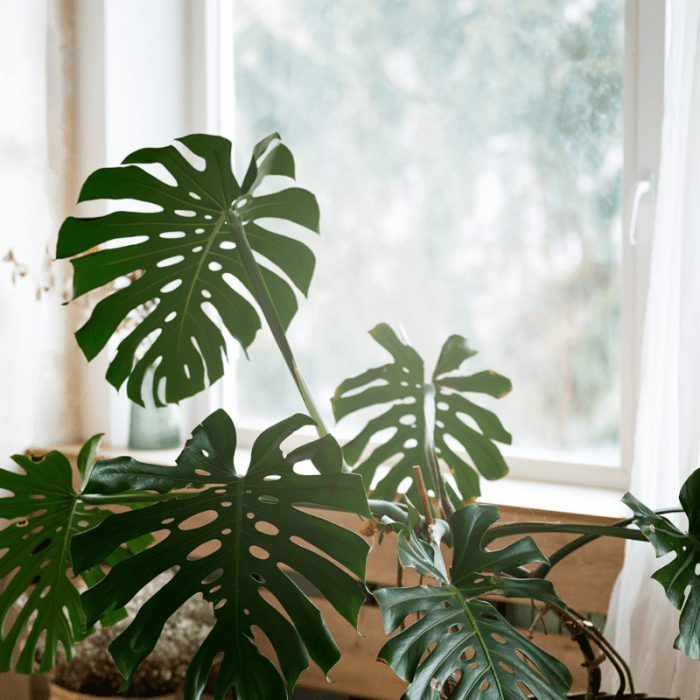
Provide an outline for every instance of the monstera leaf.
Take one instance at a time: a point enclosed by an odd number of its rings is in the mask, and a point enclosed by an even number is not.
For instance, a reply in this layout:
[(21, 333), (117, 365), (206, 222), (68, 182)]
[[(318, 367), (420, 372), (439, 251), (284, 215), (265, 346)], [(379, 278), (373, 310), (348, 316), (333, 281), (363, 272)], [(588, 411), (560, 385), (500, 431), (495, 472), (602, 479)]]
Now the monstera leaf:
[[(533, 579), (512, 579), (499, 572), (530, 562), (547, 561), (530, 537), (526, 537), (500, 550), (488, 551), (481, 548), (480, 543), (487, 528), (498, 519), (497, 507), (474, 504), (454, 512), (450, 522), (455, 543), (450, 581), (447, 577), (437, 541), (433, 545), (420, 541), (407, 526), (395, 526), (399, 531), (399, 551), (402, 564), (412, 567), (435, 581), (435, 585), (380, 589), (374, 593), (381, 607), (385, 631), (389, 634), (411, 613), (424, 612), (421, 618), (389, 640), (379, 652), (379, 659), (388, 662), (398, 675), (410, 683), (404, 698), (411, 700), (435, 697), (450, 677), (458, 680), (449, 698), (456, 700), (504, 700), (522, 696), (521, 683), (540, 700), (561, 698), (571, 686), (571, 675), (560, 662), (547, 654), (512, 628), (490, 603), (477, 598), (482, 595), (499, 593), (503, 595), (536, 599), (563, 609), (565, 603), (556, 595), (549, 581)], [(525, 658), (538, 670), (533, 670)]]
[[(190, 665), (185, 690), (187, 700), (199, 698), (214, 658), (224, 652), (215, 695), (220, 700), (229, 684), (235, 684), (238, 698), (287, 698), (283, 680), (269, 660), (259, 654), (253, 642), (253, 625), (260, 629), (272, 643), (286, 682), (292, 689), (300, 673), (309, 665), (307, 653), (326, 673), (341, 656), (318, 610), (280, 566), (290, 567), (319, 590), (342, 616), (355, 626), (364, 595), (361, 585), (331, 559), (363, 580), (368, 544), (358, 535), (298, 508), (302, 504), (343, 509), (370, 516), (360, 476), (343, 472), (341, 449), (330, 435), (283, 455), (279, 444), (301, 426), (313, 423), (309, 417), (298, 414), (264, 431), (255, 442), (247, 474), (239, 476), (234, 469), (235, 429), (226, 412), (216, 411), (197, 428), (174, 467), (159, 467), (125, 459), (99, 463), (91, 476), (90, 488), (105, 495), (128, 489), (147, 489), (164, 493), (183, 484), (205, 489), (186, 499), (175, 497), (138, 511), (121, 514), (74, 538), (73, 555), (77, 571), (93, 565), (122, 541), (147, 533), (165, 531), (165, 539), (141, 554), (114, 567), (106, 578), (82, 595), (88, 624), (113, 607), (126, 604), (141, 588), (166, 569), (180, 567), (174, 578), (143, 606), (131, 624), (109, 648), (128, 684), (137, 667), (154, 647), (166, 620), (188, 599), (199, 592), (214, 605), (217, 622)], [(315, 475), (296, 474), (294, 466), (309, 459), (320, 473)], [(291, 620), (291, 624), (264, 595), (274, 596)], [(323, 556), (304, 546), (305, 542), (328, 556)]]
[(680, 503), (689, 520), (689, 530), (685, 534), (666, 518), (653, 512), (628, 492), (622, 499), (634, 512), (635, 522), (655, 548), (658, 557), (675, 552), (675, 559), (654, 573), (652, 577), (663, 585), (668, 599), (676, 608), (682, 610), (679, 625), (679, 634), (673, 646), (681, 650), (692, 659), (700, 659), (700, 579), (697, 574), (700, 563), (700, 470), (696, 470), (686, 481), (680, 492)]
[[(512, 388), (510, 381), (501, 375), (488, 371), (466, 376), (456, 376), (452, 373), (467, 359), (476, 354), (461, 336), (451, 336), (443, 346), (431, 383), (425, 381), (423, 360), (411, 346), (402, 342), (387, 324), (379, 324), (370, 333), (373, 338), (393, 356), (394, 362), (346, 380), (339, 386), (332, 401), (335, 418), (339, 420), (350, 413), (371, 406), (388, 404), (387, 410), (381, 415), (369, 421), (364, 429), (344, 447), (344, 456), (349, 464), (355, 464), (373, 436), (383, 429), (394, 429), (393, 436), (372, 452), (354, 471), (362, 474), (368, 487), (378, 467), (394, 456), (400, 457), (388, 474), (379, 481), (373, 492), (373, 498), (392, 500), (402, 479), (413, 476), (412, 467), (420, 465), (426, 485), (438, 492), (428, 465), (429, 452), (433, 449), (449, 464), (463, 502), (480, 495), (477, 470), (487, 479), (498, 479), (509, 471), (493, 440), (509, 444), (512, 438), (494, 414), (472, 402), (463, 395), (468, 392), (484, 393), (496, 397), (505, 396)], [(457, 440), (470, 456), (474, 466), (470, 466), (449, 447), (445, 439), (448, 434)], [(463, 414), (472, 418), (481, 432), (471, 427), (462, 419)]]
[[(122, 163), (128, 167), (106, 168), (94, 172), (84, 184), (78, 201), (131, 199), (157, 206), (158, 212), (119, 211), (95, 218), (67, 218), (59, 231), (57, 259), (92, 252), (74, 259), (74, 298), (128, 275), (137, 278), (100, 301), (75, 337), (88, 360), (95, 358), (125, 319), (138, 310), (146, 316), (120, 343), (106, 377), (118, 389), (128, 377), (127, 391), (129, 398), (143, 406), (142, 386), (147, 368), (157, 363), (151, 391), (157, 406), (163, 405), (157, 389), (164, 378), (166, 403), (177, 402), (204, 389), (206, 375), (211, 384), (223, 375), (224, 337), (209, 308), (213, 306), (229, 333), (246, 349), (252, 342), (261, 324), (257, 310), (231, 285), (242, 284), (259, 303), (271, 303), (285, 329), (298, 309), (292, 286), (272, 269), (252, 260), (244, 264), (233, 230), (244, 236), (253, 251), (281, 269), (301, 292), (307, 293), (314, 267), (315, 256), (304, 243), (267, 230), (255, 222), (261, 219), (280, 218), (318, 232), (319, 214), (315, 196), (301, 188), (288, 188), (273, 194), (254, 196), (254, 192), (267, 175), (295, 176), (294, 159), (275, 133), (257, 144), (243, 184), (239, 185), (231, 169), (231, 143), (222, 137), (196, 134), (178, 140), (205, 163), (201, 169), (173, 146), (143, 149), (130, 154)], [(176, 182), (170, 185), (137, 165), (162, 165)], [(246, 265), (256, 265), (265, 284), (256, 286)]]
[[(87, 636), (80, 631), (85, 622), (78, 589), (68, 574), (71, 568), (70, 546), (73, 535), (104, 520), (110, 514), (93, 507), (86, 507), (72, 487), (72, 470), (69, 460), (62, 454), (53, 450), (39, 463), (26, 456), (16, 456), (12, 458), (24, 471), (24, 475), (0, 469), (0, 488), (11, 493), (0, 499), (0, 517), (12, 520), (0, 533), (0, 578), (9, 577), (0, 599), (0, 620), (5, 620), (14, 605), (22, 605), (16, 619), (3, 638), (0, 653), (0, 671), (12, 670), (13, 653), (19, 642), (24, 644), (16, 662), (15, 671), (22, 673), (33, 673), (37, 645), (42, 658), (38, 671), (44, 672), (53, 668), (59, 641), (63, 646), (68, 661), (74, 656), (74, 644)], [(82, 449), (77, 463), (83, 479), (82, 493), (94, 463), (95, 453), (100, 436), (95, 436)], [(108, 626), (127, 616), (121, 608), (101, 617), (102, 626)], [(106, 553), (107, 564), (113, 564), (130, 556), (128, 551), (119, 548)], [(84, 572), (84, 582), (91, 585), (103, 576), (98, 561), (96, 566)], [(142, 551), (152, 541), (150, 537), (129, 542), (131, 552)], [(24, 593), (27, 602), (20, 601)]]

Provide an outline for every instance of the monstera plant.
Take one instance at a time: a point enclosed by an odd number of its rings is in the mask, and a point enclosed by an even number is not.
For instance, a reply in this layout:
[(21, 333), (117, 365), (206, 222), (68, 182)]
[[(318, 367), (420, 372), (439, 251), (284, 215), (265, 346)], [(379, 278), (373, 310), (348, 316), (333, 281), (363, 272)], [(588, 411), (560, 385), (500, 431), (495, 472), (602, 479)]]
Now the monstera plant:
[[(539, 600), (568, 623), (584, 652), (593, 658), (591, 642), (608, 651), (598, 634), (579, 622), (545, 577), (550, 569), (574, 550), (601, 535), (650, 540), (660, 555), (675, 550), (678, 558), (655, 573), (673, 605), (683, 609), (676, 646), (694, 658), (700, 658), (700, 580), (694, 571), (700, 560), (700, 472), (692, 475), (681, 492), (681, 509), (690, 517), (688, 534), (627, 495), (634, 516), (613, 526), (531, 524), (499, 525), (497, 508), (477, 503), (480, 476), (496, 480), (508, 472), (496, 444), (512, 441), (499, 419), (475, 400), (479, 393), (499, 398), (511, 391), (511, 381), (493, 371), (465, 373), (462, 366), (476, 353), (460, 335), (448, 337), (429, 380), (419, 353), (390, 327), (382, 323), (370, 333), (393, 360), (342, 382), (331, 403), (337, 420), (363, 408), (376, 407), (377, 415), (342, 449), (323, 423), (285, 336), (297, 309), (297, 292), (307, 295), (316, 261), (310, 248), (294, 237), (267, 230), (265, 221), (276, 218), (318, 232), (320, 215), (314, 195), (293, 185), (267, 194), (256, 194), (266, 177), (294, 179), (294, 158), (276, 133), (257, 143), (242, 183), (233, 176), (230, 141), (201, 133), (180, 138), (178, 145), (138, 150), (118, 167), (97, 170), (85, 181), (79, 200), (135, 200), (151, 205), (148, 211), (117, 211), (95, 218), (67, 218), (59, 233), (57, 257), (73, 260), (75, 297), (106, 287), (76, 338), (88, 361), (114, 344), (106, 380), (140, 405), (147, 391), (159, 407), (195, 395), (224, 376), (227, 335), (248, 349), (265, 319), (308, 410), (265, 429), (255, 441), (246, 471), (235, 469), (236, 429), (228, 415), (219, 409), (194, 428), (174, 466), (148, 464), (129, 457), (97, 460), (100, 435), (88, 440), (77, 459), (80, 487), (73, 488), (73, 469), (66, 456), (52, 451), (40, 461), (15, 455), (16, 470), (0, 470), (0, 516), (8, 522), (0, 534), (0, 577), (6, 579), (0, 603), (3, 624), (0, 669), (27, 673), (51, 670), (60, 644), (69, 659), (75, 642), (125, 616), (124, 607), (141, 589), (167, 569), (176, 573), (145, 605), (109, 648), (127, 687), (138, 666), (155, 646), (167, 619), (197, 593), (213, 606), (216, 623), (191, 662), (184, 691), (186, 700), (199, 699), (215, 658), (223, 653), (216, 686), (217, 700), (233, 685), (242, 700), (285, 699), (311, 658), (327, 675), (342, 655), (318, 609), (298, 585), (299, 577), (311, 584), (354, 627), (366, 598), (365, 564), (369, 546), (363, 537), (322, 517), (320, 509), (343, 509), (396, 534), (400, 563), (421, 573), (424, 585), (375, 590), (387, 635), (398, 629), (378, 655), (409, 683), (405, 698), (520, 699), (526, 689), (542, 700), (562, 697), (572, 684), (568, 669), (510, 626), (493, 604), (494, 596)], [(547, 559), (528, 534), (549, 529), (581, 535)], [(319, 437), (285, 453), (283, 441), (307, 424), (315, 426)], [(256, 648), (255, 630), (266, 634), (277, 658), (277, 666)], [(492, 547), (498, 537), (521, 536), (502, 549)], [(452, 565), (447, 569), (440, 544), (453, 547)], [(168, 180), (151, 175), (150, 165), (166, 168)], [(411, 485), (401, 501), (396, 491), (407, 478)], [(14, 623), (6, 622), (12, 608), (18, 609)], [(88, 589), (78, 594), (79, 579)]]

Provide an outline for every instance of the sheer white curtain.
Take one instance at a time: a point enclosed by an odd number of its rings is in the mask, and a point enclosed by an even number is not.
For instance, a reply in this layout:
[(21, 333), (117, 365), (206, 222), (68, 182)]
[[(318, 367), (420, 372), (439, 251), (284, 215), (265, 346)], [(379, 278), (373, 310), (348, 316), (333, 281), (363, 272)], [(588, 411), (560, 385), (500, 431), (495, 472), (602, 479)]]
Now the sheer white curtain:
[[(667, 0), (664, 105), (661, 164), (652, 249), (649, 294), (646, 316), (631, 493), (653, 509), (677, 504), (678, 491), (686, 477), (698, 467), (698, 441), (700, 434), (700, 198), (700, 76), (698, 33), (700, 29), (700, 0)], [(610, 605), (606, 635), (630, 665), (637, 691), (695, 700), (700, 697), (700, 665), (672, 647), (678, 632), (679, 614), (666, 599), (662, 585), (648, 578), (659, 565), (649, 544), (628, 542), (624, 567), (616, 585)], [(608, 688), (616, 688), (615, 674), (607, 666), (605, 680)]]

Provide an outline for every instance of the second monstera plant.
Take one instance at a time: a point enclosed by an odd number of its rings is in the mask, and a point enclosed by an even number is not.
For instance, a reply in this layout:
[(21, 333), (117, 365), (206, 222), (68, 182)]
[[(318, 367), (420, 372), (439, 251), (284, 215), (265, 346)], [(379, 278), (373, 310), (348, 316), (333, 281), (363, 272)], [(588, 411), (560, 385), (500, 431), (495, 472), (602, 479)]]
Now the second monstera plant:
[[(73, 259), (75, 298), (98, 288), (108, 288), (75, 338), (89, 361), (119, 335), (106, 380), (141, 405), (145, 389), (159, 406), (192, 396), (224, 376), (227, 334), (247, 349), (266, 320), (308, 410), (265, 429), (254, 443), (247, 471), (235, 468), (236, 430), (229, 416), (219, 409), (197, 426), (173, 467), (142, 463), (130, 457), (97, 460), (99, 435), (88, 441), (79, 456), (80, 487), (74, 490), (71, 463), (55, 451), (39, 462), (17, 455), (15, 471), (0, 470), (0, 516), (10, 522), (0, 533), (0, 576), (7, 580), (0, 599), (0, 620), (20, 606), (15, 622), (3, 628), (0, 669), (29, 673), (51, 669), (60, 644), (70, 659), (75, 642), (124, 616), (123, 606), (161, 572), (175, 567), (174, 578), (147, 602), (109, 649), (128, 686), (138, 666), (154, 647), (168, 617), (195, 594), (213, 605), (217, 622), (192, 661), (186, 680), (185, 700), (198, 700), (216, 656), (223, 654), (216, 687), (217, 700), (233, 685), (240, 700), (282, 700), (312, 660), (327, 674), (342, 655), (316, 605), (303, 593), (298, 581), (310, 582), (340, 615), (356, 626), (361, 605), (366, 601), (365, 564), (369, 546), (363, 537), (321, 517), (318, 508), (346, 510), (397, 532), (399, 562), (418, 571), (428, 585), (375, 590), (387, 634), (401, 627), (378, 655), (409, 683), (405, 698), (520, 699), (528, 689), (542, 700), (562, 697), (571, 685), (569, 670), (511, 627), (492, 604), (494, 595), (539, 600), (573, 623), (569, 609), (545, 578), (549, 569), (574, 549), (601, 535), (651, 540), (660, 554), (675, 550), (679, 557), (656, 574), (674, 606), (683, 608), (677, 646), (694, 658), (700, 657), (700, 580), (694, 570), (700, 560), (700, 474), (691, 476), (680, 497), (692, 530), (685, 534), (628, 495), (633, 517), (613, 527), (545, 526), (581, 535), (548, 560), (526, 533), (542, 531), (543, 525), (499, 526), (497, 508), (478, 504), (479, 476), (496, 480), (508, 472), (496, 444), (512, 440), (497, 417), (474, 400), (475, 395), (505, 396), (511, 381), (492, 371), (462, 374), (462, 365), (475, 353), (460, 335), (448, 337), (430, 378), (418, 353), (384, 323), (370, 333), (393, 360), (341, 383), (332, 402), (336, 420), (373, 405), (381, 411), (342, 449), (324, 425), (284, 333), (298, 309), (295, 289), (307, 295), (316, 262), (312, 250), (299, 240), (266, 229), (264, 221), (277, 218), (319, 232), (319, 210), (314, 195), (295, 186), (260, 196), (257, 189), (268, 175), (294, 179), (294, 157), (274, 133), (257, 144), (241, 184), (231, 169), (231, 143), (218, 136), (195, 134), (165, 148), (142, 149), (128, 156), (121, 166), (98, 170), (85, 181), (79, 200), (137, 200), (151, 205), (151, 212), (118, 211), (96, 218), (67, 218), (60, 230), (56, 257)], [(304, 425), (315, 425), (319, 438), (286, 453), (281, 443)], [(269, 637), (280, 670), (255, 647), (255, 628)], [(596, 635), (580, 626), (579, 642), (589, 655)], [(489, 547), (498, 537), (527, 535), (499, 550)], [(441, 542), (454, 548), (449, 572), (442, 558)], [(397, 501), (398, 486), (408, 478), (412, 481), (404, 500)], [(168, 181), (149, 173), (154, 163), (168, 170)], [(80, 596), (76, 587), (80, 577), (89, 588)], [(44, 644), (40, 665), (35, 662), (39, 640)], [(387, 430), (391, 437), (367, 450)]]

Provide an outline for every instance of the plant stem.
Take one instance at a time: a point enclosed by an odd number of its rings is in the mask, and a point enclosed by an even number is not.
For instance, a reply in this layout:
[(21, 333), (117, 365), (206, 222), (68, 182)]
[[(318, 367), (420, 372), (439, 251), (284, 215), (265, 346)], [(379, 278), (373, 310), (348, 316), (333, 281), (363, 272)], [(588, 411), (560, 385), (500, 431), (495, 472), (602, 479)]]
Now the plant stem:
[(388, 516), (394, 520), (404, 524), (408, 524), (408, 515), (407, 508), (404, 504), (386, 501), (379, 499), (368, 499), (369, 508), (373, 515)]
[(309, 391), (298, 368), (284, 330), (272, 302), (269, 292), (259, 269), (238, 214), (232, 207), (228, 212), (227, 221), (243, 265), (252, 287), (254, 296), (263, 313), (274, 338), (304, 402), (307, 410), (312, 419), (316, 422), (318, 435), (322, 437), (329, 432), (324, 423)]
[(595, 525), (558, 524), (540, 523), (519, 523), (495, 527), (486, 532), (482, 541), (484, 546), (499, 538), (508, 536), (535, 533), (553, 532), (579, 534), (598, 536), (607, 535), (631, 540), (648, 541), (642, 532), (638, 530), (630, 530), (612, 525), (608, 526)]
[(101, 505), (122, 504), (152, 502), (156, 502), (178, 497), (190, 497), (196, 495), (197, 492), (169, 492), (165, 494), (149, 493), (115, 494), (116, 495), (96, 494), (81, 494), (78, 500), (88, 504)]
[[(533, 578), (545, 578), (551, 569), (570, 554), (602, 536), (601, 534), (587, 534), (575, 539), (563, 546), (549, 557), (549, 564), (541, 564), (532, 574)], [(612, 524), (610, 527), (620, 528), (624, 528), (631, 524), (635, 521), (636, 517), (631, 517)], [(658, 515), (673, 513), (683, 512), (683, 509), (679, 507), (672, 507), (658, 510), (654, 512)]]
[(435, 523), (432, 516), (431, 507), (429, 499), (423, 478), (420, 466), (413, 466), (414, 476), (426, 522), (429, 528)]
[(584, 662), (582, 665), (586, 667), (588, 672), (588, 691), (585, 697), (596, 697), (600, 691), (601, 675), (599, 666), (596, 662), (596, 654), (592, 647), (588, 631), (584, 628), (583, 624), (576, 619), (568, 609), (564, 610), (560, 610), (553, 606), (550, 607), (552, 612), (559, 620), (562, 625), (569, 633), (572, 639), (578, 646), (584, 657)]
[(426, 384), (426, 392), (423, 403), (424, 423), (424, 437), (425, 455), (431, 475), (435, 485), (436, 493), (437, 498), (442, 517), (447, 520), (453, 515), (454, 509), (447, 493), (435, 451), (435, 447), (433, 430), (433, 426), (435, 415), (435, 389), (433, 384)]
[[(406, 506), (400, 503), (390, 502), (378, 499), (368, 499), (369, 508), (375, 518), (379, 515), (379, 519), (385, 515), (397, 522), (407, 525), (409, 520)], [(452, 532), (448, 527), (446, 533), (440, 541), (450, 547), (452, 546)], [(422, 515), (418, 529), (426, 527), (428, 523)]]

